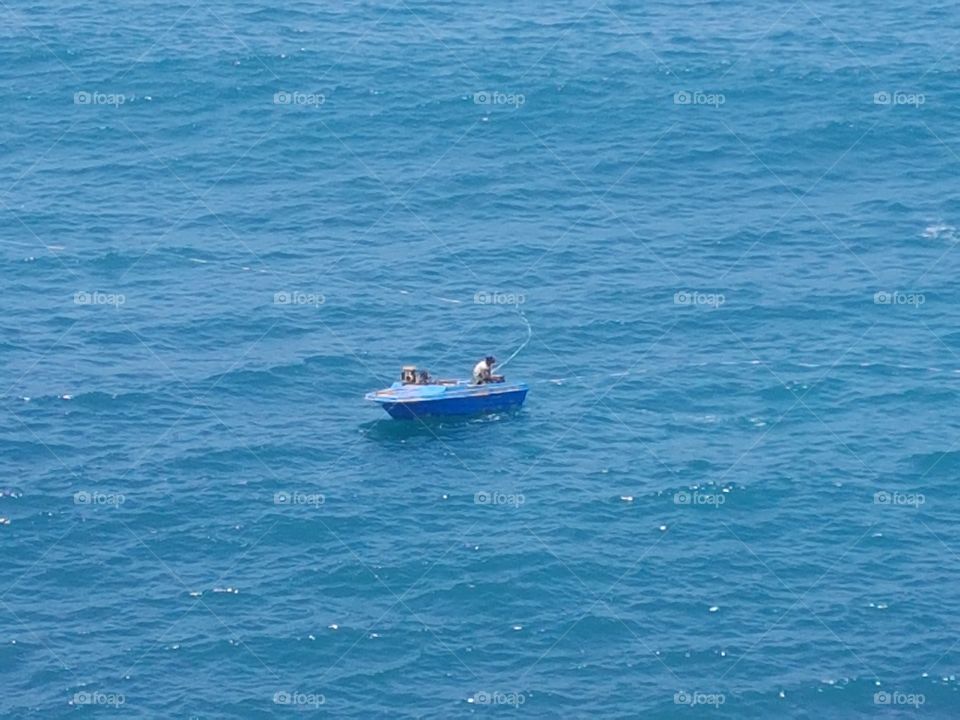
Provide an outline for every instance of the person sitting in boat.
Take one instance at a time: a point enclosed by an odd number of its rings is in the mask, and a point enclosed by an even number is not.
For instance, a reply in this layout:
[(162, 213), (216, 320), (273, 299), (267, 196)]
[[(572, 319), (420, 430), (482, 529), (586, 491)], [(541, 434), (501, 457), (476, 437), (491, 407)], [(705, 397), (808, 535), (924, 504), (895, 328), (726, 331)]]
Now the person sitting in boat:
[(492, 356), (487, 356), (476, 364), (473, 370), (473, 383), (478, 385), (495, 381), (496, 377), (492, 375), (492, 370), (497, 360)]
[(417, 384), (422, 385), (426, 385), (431, 384), (431, 378), (427, 370), (423, 370), (419, 372)]

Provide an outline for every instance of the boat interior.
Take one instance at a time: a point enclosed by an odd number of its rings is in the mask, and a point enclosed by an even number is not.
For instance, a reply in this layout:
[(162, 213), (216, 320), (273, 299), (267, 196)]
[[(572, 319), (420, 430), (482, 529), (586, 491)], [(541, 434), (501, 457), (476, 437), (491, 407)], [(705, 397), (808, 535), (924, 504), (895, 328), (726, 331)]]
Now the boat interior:
[[(427, 370), (418, 370), (416, 366), (412, 365), (403, 365), (401, 373), (401, 383), (405, 385), (432, 385), (453, 386), (465, 383), (465, 381), (454, 379), (432, 378)], [(489, 382), (496, 383), (500, 383), (504, 382), (504, 376), (498, 375), (493, 375)]]

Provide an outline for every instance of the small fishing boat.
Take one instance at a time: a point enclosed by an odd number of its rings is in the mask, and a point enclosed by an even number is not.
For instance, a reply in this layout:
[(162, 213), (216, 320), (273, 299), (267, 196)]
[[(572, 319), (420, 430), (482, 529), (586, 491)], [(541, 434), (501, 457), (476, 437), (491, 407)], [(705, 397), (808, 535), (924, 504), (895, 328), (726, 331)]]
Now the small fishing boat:
[(411, 419), (440, 416), (461, 416), (515, 410), (523, 404), (529, 387), (524, 383), (509, 383), (501, 376), (494, 376), (490, 382), (475, 384), (465, 380), (434, 380), (424, 371), (418, 372), (415, 366), (404, 366), (400, 381), (394, 382), (389, 388), (367, 393), (365, 399), (379, 404), (395, 419)]

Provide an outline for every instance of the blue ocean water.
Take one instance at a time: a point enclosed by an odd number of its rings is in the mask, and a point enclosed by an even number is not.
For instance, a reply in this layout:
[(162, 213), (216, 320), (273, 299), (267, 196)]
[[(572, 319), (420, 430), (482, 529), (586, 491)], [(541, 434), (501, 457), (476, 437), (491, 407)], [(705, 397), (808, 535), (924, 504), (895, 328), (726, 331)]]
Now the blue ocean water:
[[(960, 143), (956, 3), (804, 1), (755, 4), (694, 1), (457, 4), (438, 0), (335, 4), (209, 0), (165, 3), (5, 2), (0, 5), (0, 274), (2, 278), (0, 479), (0, 713), (5, 717), (257, 717), (444, 718), (516, 713), (531, 717), (956, 718), (960, 583), (958, 399), (960, 340), (957, 294)], [(439, 375), (462, 376), (487, 352), (505, 358), (520, 348), (504, 372), (532, 387), (521, 413), (452, 422), (398, 423), (361, 400), (412, 362)]]

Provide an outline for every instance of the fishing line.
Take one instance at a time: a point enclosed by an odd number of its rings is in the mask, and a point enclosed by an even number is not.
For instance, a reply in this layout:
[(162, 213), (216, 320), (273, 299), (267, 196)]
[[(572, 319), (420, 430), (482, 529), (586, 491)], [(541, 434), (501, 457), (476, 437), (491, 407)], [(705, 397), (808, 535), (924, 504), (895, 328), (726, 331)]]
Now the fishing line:
[(532, 328), (529, 322), (520, 308), (519, 305), (514, 305), (517, 311), (527, 328), (527, 337), (523, 343), (510, 356), (506, 361), (496, 364), (497, 369), (501, 370), (526, 347), (532, 337)]

